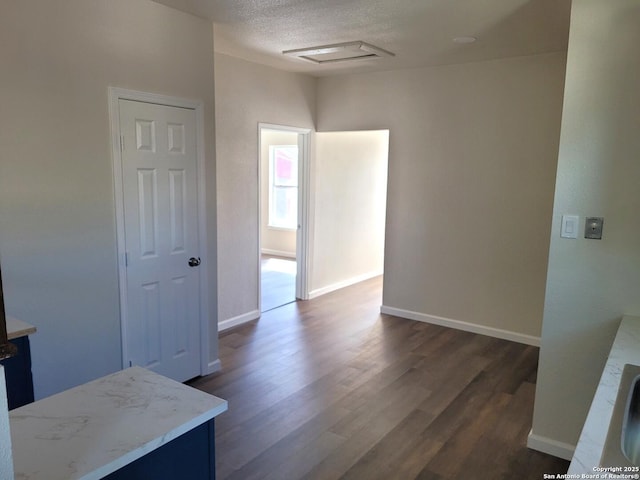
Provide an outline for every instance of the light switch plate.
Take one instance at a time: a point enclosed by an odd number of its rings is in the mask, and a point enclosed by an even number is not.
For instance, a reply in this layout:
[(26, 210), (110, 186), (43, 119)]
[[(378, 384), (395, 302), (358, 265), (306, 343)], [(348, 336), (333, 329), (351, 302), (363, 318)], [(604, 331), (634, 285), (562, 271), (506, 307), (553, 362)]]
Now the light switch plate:
[(585, 238), (590, 239), (602, 239), (603, 223), (603, 217), (587, 217), (585, 221)]
[(579, 223), (579, 217), (574, 215), (563, 215), (562, 218), (561, 237), (564, 238), (577, 239), (578, 235)]

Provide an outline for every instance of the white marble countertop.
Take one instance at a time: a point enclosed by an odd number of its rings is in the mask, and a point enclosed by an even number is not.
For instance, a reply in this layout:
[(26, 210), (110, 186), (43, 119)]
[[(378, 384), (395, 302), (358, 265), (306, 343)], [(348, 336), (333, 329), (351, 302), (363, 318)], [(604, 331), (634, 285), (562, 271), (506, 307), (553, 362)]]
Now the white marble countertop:
[(35, 333), (37, 329), (33, 326), (23, 321), (10, 316), (6, 316), (7, 325), (7, 329), (8, 339), (10, 340)]
[(98, 479), (115, 471), (222, 413), (228, 409), (226, 401), (164, 377), (139, 367), (132, 367), (9, 412), (15, 473), (15, 480), (49, 480)]
[(573, 474), (594, 474), (594, 467), (599, 466), (603, 451), (623, 370), (625, 364), (633, 364), (640, 365), (640, 317), (625, 316), (622, 320), (605, 366), (574, 454), (568, 473)]

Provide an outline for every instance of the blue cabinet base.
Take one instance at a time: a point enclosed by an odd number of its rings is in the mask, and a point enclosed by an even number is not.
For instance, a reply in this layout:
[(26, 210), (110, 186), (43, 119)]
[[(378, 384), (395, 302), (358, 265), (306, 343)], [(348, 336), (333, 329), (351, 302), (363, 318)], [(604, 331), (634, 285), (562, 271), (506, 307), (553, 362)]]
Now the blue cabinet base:
[(106, 480), (174, 480), (178, 479), (201, 480), (215, 480), (215, 433), (214, 420), (212, 419), (175, 439), (161, 447), (105, 477)]
[(5, 370), (8, 406), (9, 410), (23, 406), (34, 401), (34, 393), (31, 366), (30, 344), (28, 335), (14, 339), (9, 341), (18, 347), (18, 352), (16, 356), (0, 361)]

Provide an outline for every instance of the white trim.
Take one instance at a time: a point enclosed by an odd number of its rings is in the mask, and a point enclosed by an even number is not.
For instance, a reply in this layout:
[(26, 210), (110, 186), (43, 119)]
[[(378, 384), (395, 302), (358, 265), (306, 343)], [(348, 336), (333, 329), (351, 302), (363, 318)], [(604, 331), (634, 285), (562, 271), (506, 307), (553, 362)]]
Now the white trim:
[(298, 229), (296, 228), (281, 227), (279, 226), (267, 225), (266, 229), (267, 228), (268, 230), (279, 231), (290, 232), (294, 232)]
[(309, 134), (312, 130), (310, 128), (306, 128), (290, 126), (279, 124), (273, 124), (269, 123), (259, 122), (259, 128), (282, 131), (293, 132), (301, 134)]
[(296, 259), (296, 255), (294, 252), (290, 252), (262, 248), (261, 253), (265, 255), (271, 255), (280, 257)]
[(300, 134), (298, 140), (299, 152), (302, 152), (301, 157), (302, 161), (298, 164), (299, 172), (299, 189), (298, 218), (299, 226), (296, 238), (296, 298), (303, 300), (310, 300), (309, 283), (311, 276), (311, 257), (310, 252), (312, 248), (312, 235), (310, 234), (311, 210), (311, 145), (310, 130), (305, 133)]
[[(301, 134), (296, 134), (296, 145), (286, 144), (268, 144), (268, 182), (269, 189), (267, 197), (268, 201), (266, 229), (287, 232), (297, 232), (299, 221), (297, 217), (294, 221), (282, 221), (282, 224), (277, 224), (274, 220), (274, 202), (273, 193), (276, 188), (285, 189), (295, 189), (296, 195), (296, 202), (298, 205), (299, 195), (299, 188), (297, 183), (295, 186), (285, 185), (275, 185), (275, 154), (278, 149), (295, 149), (296, 159), (297, 164), (302, 157), (299, 149), (297, 137)], [(261, 183), (263, 178), (262, 171), (262, 146), (259, 154), (260, 170), (260, 177)], [(298, 175), (297, 181), (298, 183), (300, 175)], [(291, 134), (296, 132), (287, 132)], [(263, 133), (261, 128), (260, 134)], [(260, 203), (262, 204), (262, 198)]]
[(562, 442), (557, 441), (544, 436), (536, 435), (531, 431), (528, 436), (527, 443), (528, 448), (547, 454), (570, 461), (572, 459), (576, 446)]
[[(310, 274), (309, 263), (309, 243), (311, 238), (309, 234), (310, 176), (310, 139), (311, 129), (258, 122), (258, 166), (257, 170), (258, 196), (258, 220), (257, 224), (258, 236), (258, 252), (257, 275), (258, 284), (257, 299), (258, 311), (261, 311), (261, 301), (262, 293), (260, 259), (262, 248), (262, 211), (261, 207), (262, 197), (262, 170), (261, 166), (262, 146), (262, 129), (298, 133), (299, 159), (298, 170), (299, 174), (298, 191), (298, 227), (296, 235), (296, 252), (295, 256), (297, 264), (296, 281), (296, 298), (306, 300), (310, 298), (308, 290), (308, 279)], [(227, 321), (223, 321), (219, 323), (219, 327)]]
[(126, 306), (127, 302), (126, 287), (125, 243), (122, 156), (120, 146), (119, 100), (128, 100), (191, 109), (195, 111), (196, 121), (197, 162), (198, 174), (198, 218), (200, 258), (205, 268), (199, 269), (200, 283), (200, 303), (199, 307), (200, 327), (200, 373), (205, 376), (210, 368), (210, 313), (208, 282), (206, 200), (204, 105), (202, 101), (169, 96), (114, 87), (109, 87), (108, 91), (112, 144), (112, 155), (116, 217), (116, 241), (118, 256), (122, 350), (122, 367), (128, 366), (126, 323)]
[[(208, 245), (206, 205), (206, 172), (204, 112), (204, 103), (199, 101), (196, 110), (197, 145), (198, 183), (198, 213), (199, 243), (200, 257), (204, 268), (200, 268), (200, 326), (201, 356), (200, 363), (201, 375), (209, 374), (211, 361), (210, 356), (211, 351), (210, 338), (212, 338), (210, 334), (211, 325), (217, 326), (217, 316), (211, 312), (209, 301), (209, 274), (210, 268), (207, 255)], [(217, 334), (213, 338), (217, 338)]]
[(109, 114), (111, 127), (112, 147), (112, 158), (114, 190), (116, 229), (116, 241), (119, 283), (119, 304), (121, 332), (122, 368), (128, 367), (128, 342), (127, 331), (125, 327), (127, 321), (126, 308), (127, 301), (126, 252), (124, 217), (124, 195), (123, 186), (122, 153), (120, 149), (120, 138), (119, 101), (121, 97), (119, 89), (109, 87), (108, 91), (109, 101)]
[(218, 327), (218, 331), (219, 333), (237, 326), (256, 320), (260, 317), (260, 310), (255, 310), (238, 316), (225, 320), (219, 322)]
[(379, 276), (384, 273), (381, 271), (374, 271), (376, 272), (371, 272), (347, 279), (309, 292), (309, 299), (317, 298), (318, 297), (329, 293), (370, 279)]
[(221, 370), (222, 368), (221, 360), (217, 359), (216, 360), (208, 363), (208, 367), (206, 373), (202, 375), (208, 375), (216, 372)]
[(380, 309), (381, 313), (399, 317), (433, 324), (484, 335), (539, 347), (540, 345), (540, 337), (533, 336), (507, 330), (475, 324), (463, 321), (446, 318), (382, 305)]

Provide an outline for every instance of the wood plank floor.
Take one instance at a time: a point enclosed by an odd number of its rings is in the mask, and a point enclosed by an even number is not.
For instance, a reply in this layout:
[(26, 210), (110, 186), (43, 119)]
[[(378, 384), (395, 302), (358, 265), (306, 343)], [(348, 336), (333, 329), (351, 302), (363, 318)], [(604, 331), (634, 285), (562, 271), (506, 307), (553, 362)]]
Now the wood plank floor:
[(261, 320), (229, 332), (220, 338), (221, 372), (194, 380), (191, 385), (229, 400), (229, 410), (216, 419), (218, 479), (359, 479), (438, 479), (542, 479), (544, 473), (566, 473), (568, 462), (527, 449), (526, 438), (531, 426), (538, 348), (380, 314), (381, 282), (380, 277), (306, 302), (290, 304), (263, 314)]

